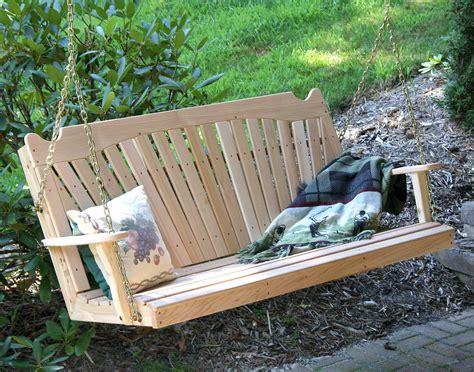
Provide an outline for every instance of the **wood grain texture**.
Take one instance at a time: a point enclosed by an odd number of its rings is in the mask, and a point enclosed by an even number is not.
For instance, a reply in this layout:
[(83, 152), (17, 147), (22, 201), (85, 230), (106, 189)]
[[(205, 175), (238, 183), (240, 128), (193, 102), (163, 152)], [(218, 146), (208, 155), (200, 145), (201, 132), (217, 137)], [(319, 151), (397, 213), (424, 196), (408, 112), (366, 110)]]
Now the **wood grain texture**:
[(169, 297), (162, 301), (149, 302), (148, 306), (155, 308), (156, 320), (156, 327), (162, 327), (254, 302), (266, 299), (343, 277), (381, 267), (403, 260), (450, 247), (453, 243), (453, 229), (445, 226), (440, 226), (429, 230), (411, 234), (379, 243), (300, 263), (259, 274), (252, 275), (232, 281), (222, 283)]
[(239, 247), (242, 247), (246, 245), (251, 241), (247, 231), (243, 217), (243, 214), (239, 206), (235, 189), (233, 185), (219, 144), (217, 140), (217, 131), (214, 124), (200, 126), (205, 143), (210, 163), (223, 197), (224, 203), (232, 223), (232, 225), (238, 241)]
[(190, 257), (184, 247), (184, 245), (180, 239), (175, 226), (167, 211), (163, 201), (156, 189), (154, 184), (136, 146), (136, 142), (132, 140), (128, 140), (121, 144), (124, 154), (131, 167), (132, 172), (143, 186), (148, 200), (150, 204), (154, 217), (156, 223), (164, 240), (166, 246), (171, 256), (172, 260), (178, 267), (184, 265), (191, 263)]
[(289, 187), (290, 194), (292, 201), (297, 195), (297, 191), (300, 183), (300, 178), (298, 172), (297, 163), (297, 159), (295, 151), (295, 145), (294, 140), (291, 133), (291, 125), (289, 121), (278, 120), (277, 125), (280, 142), (279, 143), (284, 163), (284, 168), (286, 173), (286, 177)]
[[(97, 151), (101, 151), (108, 147), (141, 135), (173, 129), (179, 129), (202, 124), (229, 120), (253, 118), (264, 118), (294, 121), (327, 114), (328, 110), (319, 90), (313, 88), (305, 100), (298, 99), (291, 92), (195, 107), (99, 122), (91, 123), (92, 134), (95, 141)], [(88, 154), (88, 146), (82, 125), (61, 128), (54, 158), (56, 162), (69, 161), (86, 158)], [(34, 134), (28, 134), (25, 138), (26, 145), (34, 151), (33, 159), (34, 165), (44, 165), (49, 142)]]
[[(291, 202), (301, 181), (309, 181), (326, 164), (338, 156), (342, 149), (325, 104), (319, 92), (314, 90), (304, 102), (288, 93), (91, 124), (96, 142), (101, 173), (109, 196), (116, 197), (138, 185), (143, 185), (157, 223), (177, 269), (179, 278), (134, 296), (144, 321), (134, 325), (158, 328), (283, 294), (452, 246), (454, 229), (431, 222), (425, 172), (439, 168), (439, 163), (395, 169), (392, 174), (408, 173), (412, 177), (419, 220), (423, 223), (378, 234), (371, 239), (309, 251), (274, 261), (253, 265), (238, 264), (235, 256), (228, 256), (258, 237), (274, 217)], [(88, 159), (88, 148), (82, 127), (62, 128), (55, 156), (54, 172), (49, 176), (44, 211), (39, 218), (71, 319), (85, 321), (121, 324), (131, 324), (128, 307), (112, 248), (112, 242), (126, 237), (126, 232), (72, 237), (65, 211), (75, 208), (83, 209), (101, 203)], [(32, 193), (36, 198), (45, 157), (49, 143), (34, 135), (27, 135), (25, 147), (18, 152)], [(91, 290), (76, 245), (88, 244), (104, 261), (114, 300), (107, 299), (100, 291)]]
[(65, 247), (83, 245), (113, 242), (121, 240), (126, 239), (128, 235), (128, 231), (119, 231), (121, 232), (107, 233), (101, 233), (85, 235), (74, 236), (44, 239), (42, 241), (43, 244), (48, 247)]
[(279, 206), (278, 197), (275, 188), (272, 174), (271, 173), (269, 161), (263, 141), (258, 120), (254, 119), (248, 119), (247, 124), (249, 135), (251, 142), (253, 154), (258, 172), (258, 177), (262, 186), (265, 201), (270, 220), (272, 220), (279, 214), (281, 210)]
[(252, 201), (248, 184), (247, 184), (241, 163), (238, 157), (237, 147), (234, 140), (231, 124), (228, 122), (221, 122), (216, 124), (217, 131), (222, 145), (222, 149), (229, 171), (232, 181), (243, 216), (248, 233), (252, 241), (258, 239), (262, 231), (260, 229), (259, 222), (256, 215)]
[(308, 134), (309, 146), (311, 160), (311, 164), (314, 178), (324, 166), (323, 157), (323, 151), (321, 145), (320, 122), (320, 118), (307, 119), (306, 126)]
[[(194, 236), (188, 220), (177, 198), (160, 161), (157, 156), (147, 136), (141, 136), (134, 140), (137, 148), (153, 181), (154, 187), (163, 201), (165, 208), (156, 214), (157, 221), (160, 221), (160, 215), (166, 211), (172, 220), (172, 229), (176, 229), (178, 235), (175, 239), (169, 238), (170, 243), (167, 245), (170, 250), (178, 250), (180, 256), (182, 255), (181, 246), (185, 251), (190, 260), (190, 264), (203, 261), (204, 257)], [(169, 235), (168, 228), (162, 228), (164, 236)], [(179, 266), (177, 262), (173, 262), (178, 268)]]

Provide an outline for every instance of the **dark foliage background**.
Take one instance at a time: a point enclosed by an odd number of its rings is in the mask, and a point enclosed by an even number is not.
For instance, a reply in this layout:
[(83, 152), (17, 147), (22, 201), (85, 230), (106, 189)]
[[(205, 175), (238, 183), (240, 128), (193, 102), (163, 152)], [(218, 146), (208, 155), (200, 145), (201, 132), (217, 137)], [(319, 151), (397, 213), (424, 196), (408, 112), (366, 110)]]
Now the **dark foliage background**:
[(474, 0), (455, 0), (453, 3), (453, 30), (449, 37), (449, 59), (450, 69), (448, 75), (449, 81), (445, 89), (445, 104), (450, 114), (453, 119), (460, 122), (472, 132), (474, 131)]

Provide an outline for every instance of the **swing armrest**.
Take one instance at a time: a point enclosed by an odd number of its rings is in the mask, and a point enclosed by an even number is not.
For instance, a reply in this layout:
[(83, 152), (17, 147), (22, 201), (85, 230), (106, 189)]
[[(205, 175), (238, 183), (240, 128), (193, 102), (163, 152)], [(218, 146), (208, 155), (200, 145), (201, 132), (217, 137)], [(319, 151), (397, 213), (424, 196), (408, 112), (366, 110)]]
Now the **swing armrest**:
[(396, 168), (392, 170), (392, 175), (408, 174), (412, 180), (413, 190), (415, 198), (416, 208), (418, 219), (420, 223), (428, 222), (432, 222), (429, 193), (427, 174), (430, 171), (440, 169), (442, 165), (439, 163), (428, 164)]
[(76, 246), (94, 244), (100, 244), (114, 242), (128, 238), (128, 231), (118, 231), (120, 232), (108, 233), (101, 233), (86, 235), (82, 235), (65, 237), (51, 238), (42, 240), (43, 244), (48, 247), (59, 247)]
[(392, 175), (408, 174), (412, 174), (422, 172), (426, 172), (439, 169), (443, 166), (439, 163), (430, 163), (428, 164), (402, 167), (398, 168), (394, 168), (392, 171)]

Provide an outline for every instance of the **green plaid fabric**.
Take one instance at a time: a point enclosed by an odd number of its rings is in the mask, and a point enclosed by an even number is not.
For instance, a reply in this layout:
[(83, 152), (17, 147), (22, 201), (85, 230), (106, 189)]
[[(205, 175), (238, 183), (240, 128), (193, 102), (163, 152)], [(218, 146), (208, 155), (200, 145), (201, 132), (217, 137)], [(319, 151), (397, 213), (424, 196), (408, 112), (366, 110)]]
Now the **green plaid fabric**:
[(320, 171), (313, 181), (304, 188), (291, 204), (272, 222), (260, 239), (241, 249), (238, 255), (241, 262), (247, 263), (264, 261), (286, 256), (294, 252), (357, 240), (370, 238), (378, 227), (381, 211), (397, 214), (403, 209), (406, 198), (406, 176), (390, 176), (394, 165), (377, 156), (362, 158), (354, 156), (349, 152), (345, 152)]

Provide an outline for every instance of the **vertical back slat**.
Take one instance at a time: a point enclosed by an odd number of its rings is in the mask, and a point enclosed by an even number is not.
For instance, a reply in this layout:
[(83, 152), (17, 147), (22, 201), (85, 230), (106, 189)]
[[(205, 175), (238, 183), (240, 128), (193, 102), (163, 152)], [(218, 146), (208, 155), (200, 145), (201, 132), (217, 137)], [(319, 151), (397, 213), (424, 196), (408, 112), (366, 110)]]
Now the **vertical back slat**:
[[(72, 246), (67, 248), (55, 247), (51, 247), (49, 251), (61, 251), (61, 254), (58, 254), (58, 259), (61, 260), (61, 256), (64, 261), (59, 263), (60, 267), (65, 262), (68, 270), (60, 270), (58, 275), (63, 275), (65, 282), (72, 285), (68, 296), (71, 301), (75, 301), (76, 293), (91, 289), (78, 251), (76, 247)], [(60, 198), (53, 175), (50, 173), (46, 181), (47, 185), (45, 192), (45, 207), (43, 214), (54, 230), (54, 236), (71, 236), (71, 229), (65, 211), (66, 210)], [(36, 180), (41, 179), (42, 169), (35, 168)], [(31, 189), (35, 196), (38, 191), (39, 187), (35, 187)]]
[(331, 119), (329, 115), (321, 116), (321, 124), (323, 145), (325, 161), (325, 165), (329, 163), (334, 159), (341, 153), (342, 149), (341, 145)]
[(179, 238), (173, 248), (178, 249), (181, 241), (184, 246), (187, 253), (193, 263), (201, 262), (205, 259), (194, 236), (188, 221), (168, 179), (156, 154), (152, 146), (148, 137), (142, 136), (135, 139), (136, 144), (145, 163), (147, 169), (151, 176), (155, 186), (161, 197), (177, 231), (179, 234)]
[(106, 156), (113, 168), (115, 174), (125, 191), (129, 191), (138, 186), (135, 180), (125, 162), (120, 152), (116, 146), (112, 146), (104, 150)]
[(73, 210), (77, 210), (78, 206), (76, 202), (69, 192), (67, 191), (61, 182), (56, 175), (52, 175), (55, 183), (63, 205), (66, 211)]
[(71, 162), (74, 169), (82, 181), (93, 200), (96, 205), (100, 204), (101, 202), (99, 191), (96, 181), (95, 177), (89, 164), (85, 159), (78, 159), (80, 160), (75, 160)]
[(183, 132), (180, 130), (170, 130), (169, 133), (171, 140), (173, 144), (182, 169), (198, 211), (201, 216), (204, 225), (207, 231), (215, 251), (215, 257), (220, 257), (228, 254), (223, 237), (207, 196), (198, 174), (192, 158), (183, 138)]
[(262, 187), (258, 177), (253, 159), (248, 146), (248, 140), (243, 123), (239, 120), (231, 121), (234, 138), (238, 153), (238, 157), (242, 168), (249, 191), (251, 200), (253, 205), (256, 217), (261, 231), (264, 231), (269, 224), (270, 220), (262, 190)]
[(270, 169), (269, 161), (266, 152), (261, 135), (258, 120), (254, 119), (248, 119), (247, 122), (248, 129), (252, 145), (253, 152), (259, 174), (260, 183), (261, 183), (270, 219), (274, 219), (279, 213), (280, 209), (272, 175)]
[(169, 143), (163, 132), (156, 132), (152, 136), (164, 163), (168, 175), (185, 214), (190, 222), (190, 225), (197, 242), (203, 255), (206, 260), (212, 259), (216, 257), (212, 244), (208, 235), (204, 224), (197, 210), (197, 207), (183, 178), (181, 170), (176, 160), (169, 147)]
[(238, 157), (236, 143), (235, 145), (231, 124), (228, 122), (218, 122), (216, 126), (222, 146), (222, 149), (236, 193), (246, 226), (251, 240), (255, 240), (260, 236), (261, 232), (253, 206), (246, 180)]
[(143, 186), (149, 202), (155, 217), (155, 221), (159, 228), (162, 236), (170, 253), (173, 263), (177, 266), (185, 266), (191, 264), (192, 262), (181, 240), (161, 198), (154, 185), (133, 140), (129, 140), (122, 143), (123, 152), (134, 174)]
[(282, 166), (282, 160), (280, 152), (280, 148), (275, 131), (272, 125), (272, 121), (267, 119), (262, 120), (267, 149), (268, 154), (276, 188), (281, 211), (290, 204), (290, 196), (288, 180), (285, 174), (284, 168)]
[(107, 192), (109, 194), (110, 198), (114, 198), (121, 195), (123, 191), (120, 186), (114, 175), (110, 169), (102, 153), (99, 152), (96, 154), (103, 182)]
[(310, 151), (311, 161), (313, 176), (316, 176), (323, 167), (324, 163), (322, 157), (321, 139), (319, 127), (320, 128), (319, 119), (313, 118), (307, 120), (307, 130), (309, 142), (309, 147)]
[(298, 187), (300, 183), (300, 178), (298, 174), (297, 164), (296, 159), (297, 161), (294, 142), (291, 133), (290, 123), (287, 121), (278, 120), (277, 123), (278, 131), (280, 139), (280, 145), (283, 158), (286, 176), (289, 186), (291, 199), (295, 198), (297, 194)]
[(69, 163), (63, 162), (54, 164), (54, 168), (65, 185), (70, 191), (72, 195), (81, 209), (83, 210), (90, 207), (95, 205), (94, 202), (89, 195), (79, 179), (73, 170)]
[(221, 194), (207, 157), (204, 151), (200, 137), (196, 127), (188, 127), (185, 131), (193, 154), (195, 158), (195, 163), (206, 191), (208, 198), (217, 220), (218, 225), (222, 233), (227, 249), (227, 253), (233, 253), (239, 249), (239, 245), (232, 224), (225, 206), (224, 199), (227, 196)]
[(292, 123), (293, 135), (297, 158), (298, 162), (298, 166), (300, 177), (300, 182), (309, 183), (312, 179), (312, 171), (311, 169), (309, 152), (305, 130), (304, 123), (303, 121), (297, 121)]
[(236, 191), (233, 186), (230, 178), (218, 143), (213, 129), (215, 128), (213, 124), (200, 126), (202, 131), (212, 168), (224, 198), (224, 202), (233, 226), (240, 247), (247, 245), (250, 241), (249, 235), (244, 220), (244, 218), (237, 199)]

